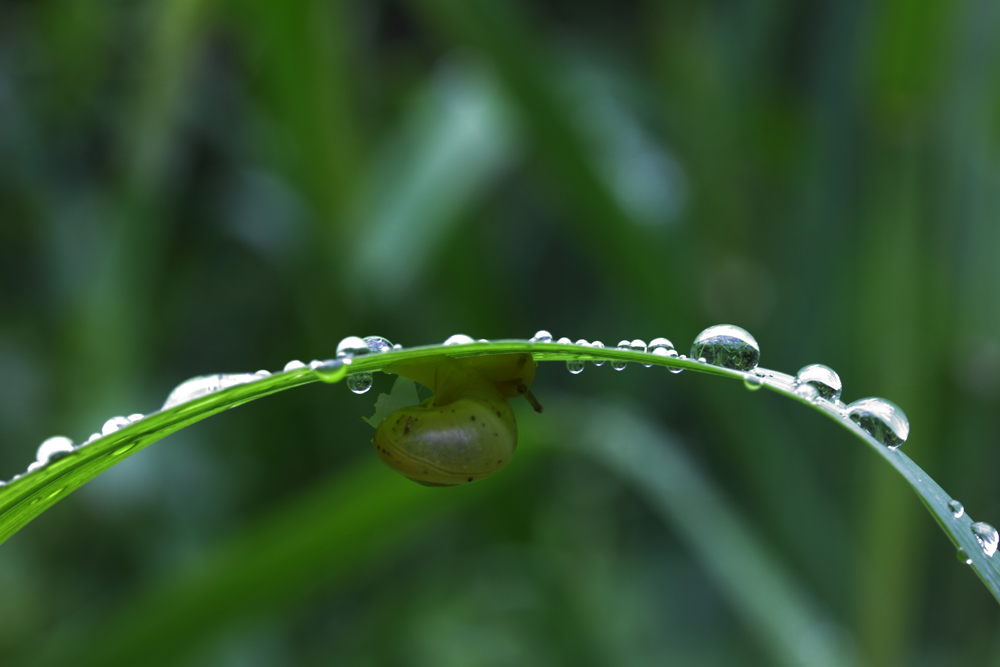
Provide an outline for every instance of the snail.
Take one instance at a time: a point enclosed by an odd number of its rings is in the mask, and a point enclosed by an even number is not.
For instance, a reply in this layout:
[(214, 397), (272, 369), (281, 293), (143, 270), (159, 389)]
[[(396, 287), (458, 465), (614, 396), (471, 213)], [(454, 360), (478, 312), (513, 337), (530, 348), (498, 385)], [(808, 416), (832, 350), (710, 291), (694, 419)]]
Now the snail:
[(383, 370), (409, 378), (433, 390), (435, 395), (418, 405), (402, 408), (390, 414), (377, 428), (373, 442), (376, 452), (383, 462), (413, 481), (426, 486), (450, 486), (479, 480), (494, 474), (507, 465), (517, 446), (517, 428), (515, 417), (507, 398), (525, 396), (537, 413), (543, 410), (529, 390), (537, 364), (529, 354), (508, 354), (458, 359), (441, 356), (391, 364)]

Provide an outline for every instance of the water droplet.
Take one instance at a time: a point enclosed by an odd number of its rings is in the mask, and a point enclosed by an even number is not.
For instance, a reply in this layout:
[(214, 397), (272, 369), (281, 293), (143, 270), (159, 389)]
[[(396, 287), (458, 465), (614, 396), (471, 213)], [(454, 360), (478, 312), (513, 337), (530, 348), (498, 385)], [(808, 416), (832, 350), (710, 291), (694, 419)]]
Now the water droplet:
[(552, 334), (545, 330), (538, 330), (534, 335), (529, 341), (531, 343), (552, 343)]
[(756, 340), (745, 329), (732, 325), (716, 325), (706, 329), (698, 335), (692, 345), (690, 353), (692, 358), (704, 359), (708, 364), (744, 371), (752, 371), (759, 364), (760, 350)]
[[(597, 349), (603, 349), (605, 348), (604, 344), (600, 341), (596, 340), (590, 344), (590, 347)], [(590, 363), (592, 363), (597, 367), (603, 366), (607, 362), (604, 360), (594, 360)]]
[(343, 357), (350, 357), (367, 355), (371, 350), (364, 339), (354, 336), (350, 336), (341, 340), (338, 344), (336, 350), (336, 355), (338, 358)]
[(455, 334), (446, 339), (443, 344), (444, 346), (459, 345), (470, 344), (475, 342), (475, 340), (469, 336), (462, 334)]
[(63, 436), (56, 436), (46, 439), (38, 448), (36, 454), (36, 463), (40, 466), (59, 459), (67, 455), (73, 451), (74, 446), (72, 440)]
[(110, 454), (115, 457), (116, 457), (121, 455), (129, 451), (135, 447), (134, 443), (122, 447), (115, 450)]
[(707, 364), (708, 362), (706, 357), (698, 357), (697, 360), (698, 362), (703, 364)]
[(176, 387), (168, 396), (162, 407), (165, 410), (198, 398), (238, 385), (256, 381), (263, 378), (255, 374), (243, 373), (241, 374), (233, 374), (200, 376), (187, 380)]
[(569, 372), (575, 375), (581, 373), (584, 369), (584, 361), (577, 359), (567, 360), (566, 365)]
[[(628, 363), (624, 361), (612, 361), (612, 368), (617, 371), (620, 371), (625, 369)], [(631, 342), (628, 340), (623, 340), (618, 343), (617, 350), (624, 350), (628, 351), (631, 350)]]
[(490, 342), (489, 339), (478, 339), (477, 343), (488, 343)]
[(356, 394), (363, 394), (370, 390), (373, 383), (373, 378), (372, 373), (358, 373), (347, 377), (346, 384), (351, 391)]
[(671, 341), (662, 337), (658, 337), (650, 341), (648, 349), (650, 353), (656, 354), (656, 350), (662, 349), (665, 350), (675, 350), (675, 348)]
[(397, 343), (393, 345), (393, 349), (394, 351), (398, 351), (403, 350), (403, 345)]
[(139, 413), (135, 413), (127, 416), (127, 418), (131, 424), (141, 420), (145, 418), (145, 415)]
[(301, 369), (307, 367), (304, 363), (299, 360), (291, 360), (284, 366), (283, 370), (286, 372)]
[(121, 416), (117, 416), (109, 419), (104, 423), (101, 430), (103, 435), (108, 435), (119, 430), (130, 423), (126, 417)]
[(271, 377), (271, 372), (267, 370), (263, 369), (261, 369), (252, 374), (255, 375), (261, 378)]
[(47, 495), (44, 499), (45, 500), (49, 500), (60, 494), (66, 488), (64, 487), (59, 487)]
[(827, 400), (835, 401), (839, 399), (842, 391), (842, 385), (840, 377), (833, 369), (821, 364), (811, 364), (800, 369), (796, 377), (796, 383), (810, 384), (815, 387), (821, 397)]
[(882, 398), (873, 397), (857, 400), (847, 406), (847, 416), (878, 441), (892, 449), (896, 448), (903, 444), (907, 439), (909, 431), (909, 422), (904, 412), (892, 402)]
[(987, 523), (978, 522), (971, 524), (971, 529), (987, 556), (992, 557), (996, 551), (1000, 540), (1000, 536), (995, 528)]
[(556, 341), (558, 344), (571, 345), (572, 341), (567, 337), (562, 337)]
[(952, 500), (948, 502), (948, 507), (952, 514), (955, 519), (961, 518), (964, 514), (964, 507), (961, 502), (956, 500)]
[(590, 347), (590, 346), (589, 342), (585, 339), (578, 339), (575, 343), (575, 345), (585, 347)]
[(972, 565), (972, 560), (965, 551), (961, 548), (959, 548), (956, 553), (956, 559), (961, 563), (967, 565)]
[(372, 353), (384, 353), (392, 351), (392, 343), (388, 340), (379, 336), (368, 336), (363, 339)]
[(85, 445), (90, 443), (101, 438), (103, 434), (99, 433), (94, 433), (89, 436), (89, 437), (83, 444)]
[(813, 402), (819, 399), (820, 395), (817, 389), (812, 384), (802, 384), (794, 386), (793, 391), (796, 396), (808, 401)]
[(345, 376), (352, 361), (352, 357), (341, 357), (341, 358), (322, 361), (314, 360), (310, 363), (310, 368), (315, 375), (322, 381), (329, 383), (334, 383), (338, 382)]
[[(631, 350), (636, 352), (647, 353), (647, 346), (644, 340), (640, 339), (635, 339), (631, 341), (629, 346)], [(642, 364), (648, 368), (652, 366), (652, 364)]]
[(755, 375), (749, 374), (744, 378), (744, 384), (745, 388), (751, 391), (756, 391), (763, 387), (763, 379)]

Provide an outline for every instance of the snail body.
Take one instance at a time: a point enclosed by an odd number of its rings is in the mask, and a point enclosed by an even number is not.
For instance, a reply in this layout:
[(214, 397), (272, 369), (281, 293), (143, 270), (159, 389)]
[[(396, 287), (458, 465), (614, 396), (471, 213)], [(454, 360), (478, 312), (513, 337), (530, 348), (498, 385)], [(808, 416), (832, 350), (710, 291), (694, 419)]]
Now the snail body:
[(526, 395), (540, 411), (528, 388), (534, 376), (535, 363), (529, 354), (515, 354), (463, 359), (455, 359), (441, 356), (389, 365), (385, 370), (411, 379), (432, 389), (435, 395), (420, 404), (400, 409), (390, 414), (377, 428), (373, 443), (377, 454), (387, 465), (412, 480), (428, 486), (450, 486), (483, 479), (497, 472), (507, 465), (517, 447), (517, 427), (514, 413), (506, 398)]

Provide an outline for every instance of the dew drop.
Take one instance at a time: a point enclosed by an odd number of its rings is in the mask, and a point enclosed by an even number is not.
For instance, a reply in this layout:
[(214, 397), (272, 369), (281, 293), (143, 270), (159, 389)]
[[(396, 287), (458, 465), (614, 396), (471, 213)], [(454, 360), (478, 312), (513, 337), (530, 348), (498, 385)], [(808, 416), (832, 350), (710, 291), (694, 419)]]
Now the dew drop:
[(562, 337), (556, 341), (558, 344), (569, 345), (573, 344), (571, 340), (567, 337)]
[(696, 358), (710, 364), (743, 371), (752, 371), (759, 363), (760, 351), (759, 346), (751, 334), (738, 326), (730, 325), (716, 325), (703, 330), (693, 342), (690, 353), (692, 358)]
[(322, 381), (329, 383), (334, 383), (338, 382), (345, 376), (352, 361), (352, 357), (342, 357), (337, 359), (332, 359), (323, 361), (313, 360), (309, 366), (313, 373)]
[(46, 439), (38, 448), (36, 454), (36, 463), (40, 466), (59, 459), (67, 455), (73, 451), (74, 446), (72, 440), (63, 436), (56, 436)]
[(574, 344), (578, 346), (586, 347), (590, 347), (590, 343), (585, 339), (578, 339)]
[(698, 357), (697, 360), (698, 362), (703, 364), (707, 364), (708, 362), (706, 357)]
[(478, 339), (477, 343), (488, 343), (490, 342), (489, 339)]
[(972, 565), (972, 560), (964, 550), (965, 549), (959, 548), (956, 552), (956, 559), (961, 563), (967, 565)]
[(94, 433), (89, 436), (89, 437), (83, 444), (85, 445), (95, 441), (101, 438), (103, 434), (99, 433)]
[(393, 345), (393, 351), (399, 351), (403, 350), (403, 345), (397, 343)]
[(102, 435), (108, 435), (119, 430), (130, 423), (127, 417), (117, 416), (109, 419), (102, 426)]
[(979, 522), (971, 524), (971, 529), (987, 556), (992, 557), (997, 550), (998, 544), (1000, 541), (1000, 536), (995, 528), (987, 523)]
[(444, 346), (461, 345), (475, 343), (475, 340), (469, 336), (462, 334), (455, 334), (446, 339), (443, 344)]
[(127, 416), (127, 418), (131, 424), (141, 420), (145, 418), (145, 415), (139, 413), (135, 413)]
[(909, 422), (904, 412), (892, 402), (882, 398), (872, 397), (858, 400), (853, 402), (847, 406), (847, 416), (878, 441), (892, 449), (899, 447), (907, 440), (909, 431)]
[[(636, 352), (647, 353), (647, 345), (645, 341), (641, 339), (635, 339), (630, 342), (630, 349)], [(652, 366), (652, 364), (642, 364), (648, 368)]]
[(385, 353), (393, 350), (392, 343), (388, 340), (379, 336), (368, 336), (363, 339), (366, 343), (371, 353)]
[(272, 376), (271, 372), (265, 369), (262, 369), (255, 372), (254, 375), (259, 376), (257, 377), (264, 378)]
[(756, 391), (763, 387), (763, 379), (755, 375), (748, 374), (744, 378), (744, 387), (750, 391)]
[(577, 359), (567, 360), (566, 365), (569, 372), (575, 375), (582, 373), (585, 364), (584, 361)]
[(260, 380), (261, 376), (247, 373), (233, 374), (200, 376), (187, 380), (173, 389), (161, 408), (165, 410), (230, 387)]
[(299, 360), (291, 360), (284, 366), (283, 370), (286, 372), (301, 369), (306, 367), (306, 364), (305, 364)]
[(964, 514), (964, 507), (961, 502), (956, 500), (952, 500), (948, 502), (948, 507), (952, 514), (955, 519), (961, 518)]
[[(621, 371), (625, 369), (628, 363), (624, 361), (612, 361), (611, 365), (613, 369), (617, 371)], [(618, 343), (617, 349), (620, 350), (631, 351), (631, 342), (628, 340), (623, 340)]]
[[(597, 349), (603, 349), (605, 348), (604, 344), (600, 341), (595, 340), (594, 342), (590, 344), (590, 347)], [(591, 362), (597, 367), (603, 366), (607, 361), (598, 359)]]
[(115, 457), (116, 457), (121, 455), (131, 450), (135, 447), (134, 443), (122, 447), (115, 450), (110, 454)]
[(347, 377), (346, 384), (351, 391), (356, 394), (363, 394), (371, 389), (373, 382), (373, 378), (372, 373), (358, 373)]
[(793, 387), (793, 393), (797, 396), (808, 401), (813, 402), (819, 399), (820, 395), (818, 390), (811, 384), (801, 384)]
[(545, 330), (538, 330), (534, 335), (529, 341), (531, 343), (551, 343), (553, 338), (551, 333)]
[(658, 337), (649, 342), (648, 352), (656, 354), (656, 350), (664, 349), (664, 351), (669, 350), (675, 350), (674, 346), (670, 340), (662, 337)]
[[(680, 367), (674, 367), (672, 366), (667, 369), (672, 373), (677, 374), (681, 373), (684, 369)], [(678, 358), (678, 354), (676, 350), (671, 349), (667, 351), (667, 356), (671, 358)], [(679, 358), (686, 359), (686, 355), (680, 355)]]
[(796, 382), (802, 384), (809, 384), (815, 387), (821, 397), (827, 400), (836, 401), (841, 397), (842, 385), (839, 375), (832, 369), (822, 364), (812, 364), (804, 367), (797, 372)]
[(368, 344), (364, 339), (354, 336), (350, 336), (341, 340), (338, 344), (336, 350), (336, 355), (338, 358), (343, 357), (350, 357), (367, 355), (370, 351)]

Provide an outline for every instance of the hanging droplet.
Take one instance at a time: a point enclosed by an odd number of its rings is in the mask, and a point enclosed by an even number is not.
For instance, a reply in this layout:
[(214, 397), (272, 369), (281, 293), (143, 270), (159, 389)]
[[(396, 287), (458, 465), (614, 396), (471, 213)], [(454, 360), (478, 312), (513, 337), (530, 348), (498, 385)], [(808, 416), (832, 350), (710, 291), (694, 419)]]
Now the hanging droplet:
[(744, 384), (745, 388), (751, 391), (756, 391), (763, 387), (763, 379), (755, 375), (749, 374), (744, 377)]
[[(590, 344), (590, 347), (597, 349), (603, 349), (605, 348), (604, 344), (600, 341), (596, 340)], [(591, 362), (597, 367), (603, 366), (607, 362), (604, 360), (598, 359)]]
[(976, 537), (987, 556), (992, 557), (997, 550), (1000, 540), (1000, 536), (995, 528), (987, 523), (979, 522), (971, 524), (971, 530)]
[(796, 377), (796, 382), (802, 384), (809, 384), (815, 387), (821, 397), (827, 400), (835, 401), (841, 397), (842, 385), (839, 375), (832, 369), (822, 364), (811, 364), (800, 369)]
[(379, 336), (368, 336), (363, 339), (366, 343), (371, 353), (383, 353), (392, 351), (392, 343), (388, 340)]
[(706, 329), (698, 335), (692, 345), (690, 353), (692, 358), (704, 359), (706, 363), (742, 371), (752, 371), (759, 364), (760, 350), (756, 340), (745, 330), (735, 325), (716, 325)]
[[(611, 365), (614, 370), (619, 371), (623, 370), (627, 367), (627, 362), (623, 361), (612, 361)], [(617, 349), (620, 350), (631, 351), (631, 342), (628, 340), (623, 340), (618, 343)]]
[(108, 435), (119, 430), (130, 423), (127, 417), (117, 416), (109, 419), (102, 426), (102, 435)]
[(794, 386), (793, 391), (795, 395), (807, 401), (814, 402), (819, 399), (820, 395), (817, 389), (812, 384), (802, 384)]
[(36, 454), (36, 462), (40, 466), (59, 459), (67, 455), (73, 451), (74, 447), (72, 440), (63, 436), (56, 436), (46, 439), (38, 448)]
[(357, 374), (349, 375), (346, 379), (346, 384), (351, 391), (356, 394), (363, 394), (371, 389), (373, 382), (373, 378), (372, 373), (359, 373)]
[(577, 359), (573, 359), (571, 360), (567, 360), (566, 365), (569, 372), (575, 375), (581, 373), (584, 369), (584, 361)]
[(892, 402), (882, 398), (873, 397), (857, 400), (847, 406), (847, 416), (878, 441), (892, 449), (899, 447), (907, 440), (909, 431), (909, 422), (904, 412)]
[(346, 374), (352, 362), (352, 357), (346, 356), (336, 359), (332, 359), (323, 361), (313, 360), (309, 366), (313, 373), (322, 381), (329, 383), (335, 383), (340, 381)]
[(305, 364), (299, 360), (291, 360), (284, 366), (283, 370), (286, 372), (301, 369), (306, 367), (306, 364)]
[(488, 343), (490, 342), (489, 339), (478, 339), (477, 343)]
[(446, 339), (443, 344), (444, 346), (461, 345), (475, 343), (475, 340), (469, 336), (462, 334), (455, 334)]
[(956, 559), (961, 563), (967, 565), (972, 565), (972, 560), (965, 551), (961, 548), (959, 548), (956, 553)]
[(130, 423), (134, 423), (141, 420), (145, 418), (145, 415), (139, 413), (135, 413), (127, 416), (127, 418)]
[[(631, 341), (629, 346), (631, 350), (636, 352), (647, 353), (647, 345), (645, 341), (641, 339), (635, 339)], [(652, 366), (652, 364), (642, 364), (648, 368)]]
[(952, 500), (948, 502), (948, 507), (952, 514), (955, 519), (961, 518), (964, 514), (964, 507), (962, 503), (956, 500)]
[(552, 334), (545, 330), (538, 330), (534, 335), (529, 341), (531, 343), (551, 343), (553, 339)]

